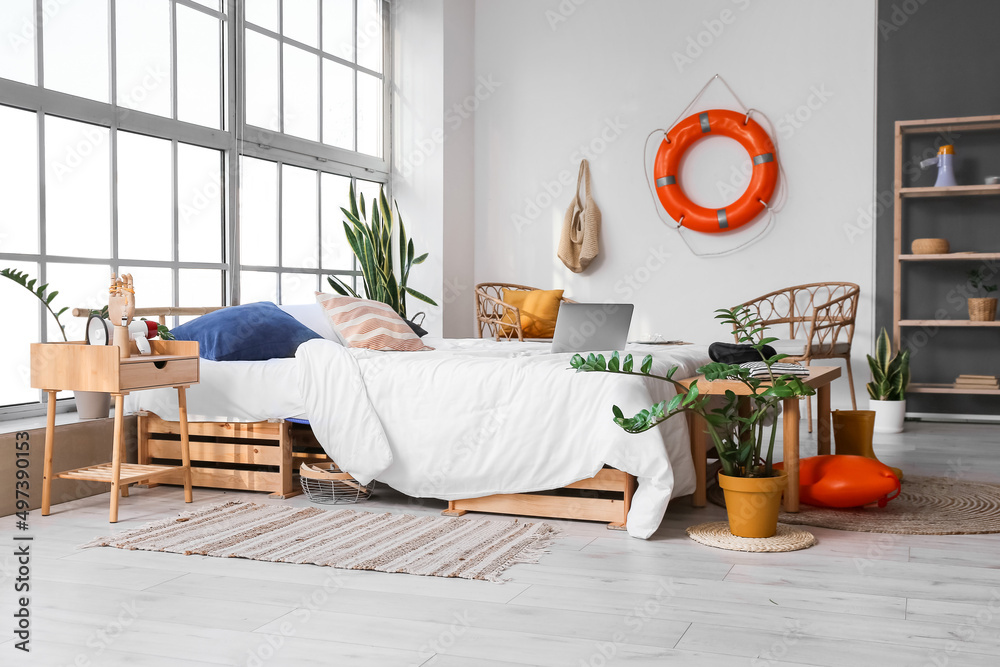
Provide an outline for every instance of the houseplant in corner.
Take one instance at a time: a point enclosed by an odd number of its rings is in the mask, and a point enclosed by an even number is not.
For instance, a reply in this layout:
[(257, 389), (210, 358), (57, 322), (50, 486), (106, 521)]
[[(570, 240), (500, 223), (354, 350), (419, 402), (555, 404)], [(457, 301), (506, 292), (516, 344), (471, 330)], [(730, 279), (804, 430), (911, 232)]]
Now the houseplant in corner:
[(906, 391), (909, 381), (909, 350), (900, 350), (893, 356), (891, 352), (891, 345), (887, 331), (883, 328), (876, 343), (875, 357), (867, 356), (873, 379), (866, 385), (870, 398), (870, 409), (876, 412), (874, 431), (881, 433), (898, 433), (903, 431), (906, 406)]
[(673, 377), (679, 368), (675, 366), (662, 376), (651, 373), (653, 356), (646, 356), (636, 373), (631, 354), (621, 359), (616, 351), (608, 360), (603, 355), (573, 356), (571, 366), (579, 372), (603, 372), (641, 376), (665, 381), (673, 385), (678, 393), (671, 399), (662, 401), (631, 417), (626, 417), (618, 406), (613, 406), (614, 422), (628, 433), (642, 433), (681, 413), (693, 413), (701, 418), (720, 458), (722, 469), (719, 475), (720, 486), (724, 489), (731, 533), (741, 537), (769, 537), (775, 535), (782, 491), (787, 484), (786, 472), (773, 469), (773, 455), (776, 438), (778, 409), (782, 400), (813, 395), (815, 391), (795, 376), (774, 374), (773, 365), (787, 355), (764, 356), (763, 347), (777, 339), (762, 337), (766, 327), (745, 307), (717, 310), (716, 318), (731, 326), (740, 343), (751, 345), (760, 356), (767, 370), (767, 378), (751, 378), (750, 370), (741, 366), (716, 362), (699, 368), (706, 381), (725, 380), (738, 382), (748, 387), (749, 395), (741, 397), (728, 390), (717, 407), (713, 407), (712, 396), (700, 395), (697, 380), (686, 386)]
[[(30, 278), (27, 273), (9, 268), (0, 271), (0, 276), (5, 277), (22, 286), (39, 299), (55, 320), (63, 340), (68, 342), (65, 327), (60, 320), (60, 316), (67, 311), (69, 307), (64, 307), (57, 311), (52, 307), (52, 303), (59, 291), (47, 292), (49, 285), (45, 284), (36, 287), (37, 279)], [(73, 393), (76, 400), (78, 416), (82, 419), (88, 419), (105, 418), (109, 416), (110, 404), (110, 395), (106, 392), (98, 392), (78, 391)]]
[(968, 298), (968, 308), (970, 321), (992, 321), (996, 320), (997, 304), (997, 298), (988, 296), (997, 290), (997, 285), (987, 282), (981, 270), (974, 269), (969, 272), (968, 284), (980, 296)]
[[(36, 287), (37, 279), (33, 279), (25, 272), (9, 268), (0, 270), (0, 276), (7, 278), (23, 287), (39, 299), (55, 320), (64, 341), (69, 343), (64, 324), (60, 322), (60, 316), (67, 311), (69, 307), (64, 307), (57, 311), (53, 308), (52, 304), (59, 291), (47, 292), (49, 285), (45, 284)], [(82, 419), (95, 419), (108, 417), (110, 409), (110, 394), (106, 392), (74, 391), (78, 416)], [(157, 327), (160, 338), (172, 340), (173, 336), (164, 324)], [(108, 319), (108, 308), (106, 304), (100, 311), (92, 310), (90, 314)]]
[[(394, 251), (393, 236), (395, 224), (393, 213), (384, 194), (384, 188), (380, 188), (379, 202), (371, 201), (370, 220), (363, 193), (360, 198), (360, 206), (352, 183), (349, 189), (349, 209), (341, 208), (346, 218), (343, 224), (348, 241), (361, 269), (364, 289), (367, 299), (387, 304), (408, 323), (415, 333), (422, 336), (427, 333), (407, 316), (406, 297), (410, 295), (430, 305), (437, 306), (436, 301), (407, 285), (412, 266), (423, 263), (428, 256), (427, 252), (416, 257), (412, 239), (408, 239), (397, 202), (394, 201), (398, 223), (397, 241), (399, 254), (398, 263), (400, 273), (398, 279), (395, 270), (397, 263)], [(328, 283), (340, 295), (361, 298), (355, 290), (335, 276), (328, 276)]]

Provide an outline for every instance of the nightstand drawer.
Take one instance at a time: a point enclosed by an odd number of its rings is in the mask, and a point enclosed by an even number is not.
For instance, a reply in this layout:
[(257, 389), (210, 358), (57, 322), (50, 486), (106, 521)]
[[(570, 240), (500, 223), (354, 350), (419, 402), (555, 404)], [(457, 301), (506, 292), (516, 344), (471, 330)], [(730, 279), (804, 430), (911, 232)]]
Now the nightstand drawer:
[(121, 363), (119, 373), (119, 384), (121, 392), (148, 387), (171, 386), (197, 383), (199, 379), (199, 364), (198, 359), (177, 359), (165, 361), (156, 361), (152, 359), (148, 361)]

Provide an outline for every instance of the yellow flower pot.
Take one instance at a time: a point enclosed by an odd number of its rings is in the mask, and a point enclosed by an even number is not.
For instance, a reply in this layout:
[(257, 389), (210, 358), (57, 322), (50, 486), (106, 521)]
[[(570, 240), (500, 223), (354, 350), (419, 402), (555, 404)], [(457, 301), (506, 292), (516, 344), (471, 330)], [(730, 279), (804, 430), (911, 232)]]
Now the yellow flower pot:
[(724, 492), (730, 530), (736, 536), (750, 538), (764, 538), (773, 536), (776, 532), (782, 494), (787, 485), (787, 474), (783, 471), (775, 471), (777, 476), (766, 478), (748, 478), (728, 476), (720, 472), (718, 476), (719, 484)]

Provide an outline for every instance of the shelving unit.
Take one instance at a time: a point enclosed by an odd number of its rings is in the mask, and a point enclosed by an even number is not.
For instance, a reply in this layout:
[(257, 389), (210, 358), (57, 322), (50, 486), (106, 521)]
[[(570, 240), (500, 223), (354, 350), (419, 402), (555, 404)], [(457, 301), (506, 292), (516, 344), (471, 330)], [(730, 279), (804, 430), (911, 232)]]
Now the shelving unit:
[[(975, 184), (946, 187), (903, 187), (904, 142), (908, 136), (958, 132), (965, 133), (980, 131), (1000, 131), (1000, 115), (897, 121), (895, 127), (894, 205), (894, 287), (893, 330), (895, 346), (900, 346), (902, 329), (917, 327), (947, 327), (959, 330), (973, 328), (1000, 328), (1000, 320), (991, 322), (962, 320), (902, 319), (902, 268), (905, 263), (922, 262), (979, 262), (1000, 260), (1000, 252), (959, 252), (944, 254), (915, 255), (903, 252), (904, 230), (904, 200), (951, 197), (1000, 197), (1000, 185)], [(1000, 395), (1000, 389), (957, 388), (951, 383), (911, 383), (907, 392), (921, 394)]]

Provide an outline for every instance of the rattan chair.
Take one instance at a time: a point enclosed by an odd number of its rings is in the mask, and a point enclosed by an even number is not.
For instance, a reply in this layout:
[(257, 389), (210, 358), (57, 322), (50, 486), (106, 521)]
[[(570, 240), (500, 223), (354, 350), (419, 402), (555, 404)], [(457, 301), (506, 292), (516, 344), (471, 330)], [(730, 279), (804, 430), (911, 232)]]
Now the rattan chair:
[[(504, 283), (482, 283), (476, 285), (476, 300), (477, 338), (484, 338), (484, 332), (498, 340), (517, 340), (523, 342), (524, 338), (519, 309), (502, 301), (502, 290), (515, 290), (530, 291), (538, 288), (516, 284)], [(506, 313), (510, 313), (509, 321), (504, 322), (503, 318)], [(561, 302), (576, 303), (562, 296)]]
[[(788, 339), (779, 330), (769, 333), (782, 339), (771, 343), (777, 353), (789, 355), (784, 361), (797, 361), (807, 365), (815, 359), (843, 359), (845, 362), (853, 410), (857, 408), (850, 357), (860, 290), (857, 284), (842, 282), (828, 282), (800, 285), (778, 290), (741, 304), (752, 309), (766, 327), (788, 324)], [(811, 399), (807, 398), (806, 415), (808, 430), (812, 433)]]

